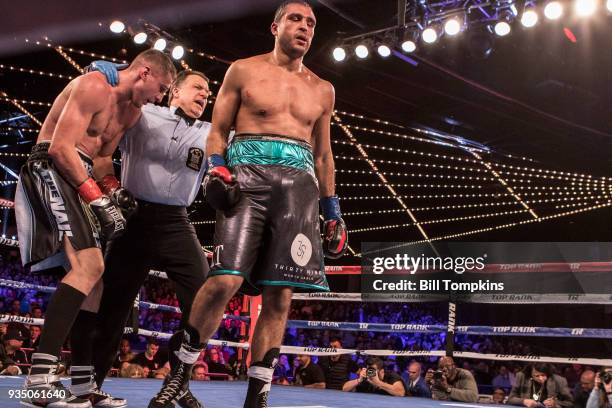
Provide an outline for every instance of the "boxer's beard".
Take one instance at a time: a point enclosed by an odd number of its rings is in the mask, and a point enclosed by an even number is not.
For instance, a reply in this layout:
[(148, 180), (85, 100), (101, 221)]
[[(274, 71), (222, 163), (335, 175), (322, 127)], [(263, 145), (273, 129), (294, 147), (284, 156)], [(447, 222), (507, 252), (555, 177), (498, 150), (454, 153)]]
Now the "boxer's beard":
[(279, 37), (279, 45), (283, 52), (291, 58), (295, 59), (299, 58), (304, 57), (307, 52), (309, 47), (304, 50), (303, 49), (295, 48), (292, 44), (294, 38), (288, 35), (284, 35)]

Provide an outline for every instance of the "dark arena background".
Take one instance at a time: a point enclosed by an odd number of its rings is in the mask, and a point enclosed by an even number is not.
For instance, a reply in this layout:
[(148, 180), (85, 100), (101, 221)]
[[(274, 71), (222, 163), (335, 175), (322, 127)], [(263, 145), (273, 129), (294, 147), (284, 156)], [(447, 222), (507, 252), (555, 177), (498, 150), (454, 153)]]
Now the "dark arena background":
[[(525, 292), (463, 301), (450, 294), (379, 299), (366, 296), (364, 243), (435, 244), (439, 242), (492, 243), (594, 243), (611, 246), (612, 192), (612, 0), (465, 0), (311, 0), (317, 20), (314, 39), (303, 64), (335, 87), (335, 107), (330, 124), (336, 187), (350, 240), (344, 257), (325, 261), (330, 294), (295, 294), (268, 403), (269, 407), (414, 407), (512, 405), (520, 371), (545, 362), (571, 395), (571, 402), (556, 396), (549, 407), (609, 407), (603, 399), (587, 406), (587, 400), (606, 367), (612, 367), (612, 259), (591, 252), (583, 257), (534, 263), (518, 258), (511, 268), (527, 282), (539, 282), (550, 272), (569, 272), (583, 286), (585, 277), (601, 281), (597, 293), (577, 292)], [(73, 0), (8, 2), (0, 1), (0, 333), (0, 406), (16, 407), (36, 349), (50, 297), (62, 278), (62, 267), (43, 274), (23, 270), (13, 203), (19, 174), (56, 96), (95, 59), (125, 64), (147, 48), (155, 47), (173, 56), (177, 68), (203, 71), (210, 79), (211, 96), (200, 120), (210, 122), (217, 93), (232, 61), (271, 51), (275, 40), (269, 30), (278, 0), (79, 1)], [(168, 373), (168, 339), (181, 325), (181, 312), (174, 287), (160, 267), (150, 272), (126, 325), (123, 343), (103, 390), (128, 401), (130, 407), (146, 407)], [(208, 408), (242, 406), (247, 391), (246, 374), (250, 345), (261, 299), (238, 294), (228, 303), (221, 326), (192, 369), (191, 392)], [(404, 384), (406, 397), (309, 388), (298, 379), (306, 358), (319, 367), (337, 354), (350, 356), (353, 379), (369, 357), (381, 357), (386, 374), (395, 372)], [(418, 361), (422, 376), (444, 356), (452, 356), (456, 367), (471, 372), (478, 386), (477, 400), (433, 399), (413, 394), (409, 373)], [(215, 214), (200, 191), (187, 213), (208, 259), (212, 258)], [(140, 353), (150, 353), (150, 344), (157, 343), (154, 369), (130, 361)], [(68, 385), (71, 362), (70, 343), (65, 342), (61, 362), (62, 379)], [(120, 175), (121, 153), (114, 153), (115, 172)]]

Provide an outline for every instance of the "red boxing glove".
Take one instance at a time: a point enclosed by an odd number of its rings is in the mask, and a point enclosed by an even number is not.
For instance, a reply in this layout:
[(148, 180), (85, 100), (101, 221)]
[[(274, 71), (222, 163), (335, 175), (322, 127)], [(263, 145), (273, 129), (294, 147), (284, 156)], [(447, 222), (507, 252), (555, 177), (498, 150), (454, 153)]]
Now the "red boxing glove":
[(97, 183), (103, 193), (109, 195), (115, 190), (119, 188), (121, 186), (120, 183), (114, 175), (106, 175)]
[(99, 187), (96, 183), (92, 178), (89, 178), (86, 180), (77, 187), (78, 194), (87, 202), (85, 203), (90, 203), (102, 197), (103, 194)]
[(216, 166), (211, 168), (208, 174), (211, 176), (220, 178), (226, 183), (231, 184), (235, 182), (236, 181), (236, 177), (230, 171), (227, 167), (223, 166)]
[(342, 219), (332, 219), (324, 222), (323, 250), (325, 257), (332, 259), (337, 259), (343, 256), (347, 250), (348, 242), (348, 232), (345, 224)]

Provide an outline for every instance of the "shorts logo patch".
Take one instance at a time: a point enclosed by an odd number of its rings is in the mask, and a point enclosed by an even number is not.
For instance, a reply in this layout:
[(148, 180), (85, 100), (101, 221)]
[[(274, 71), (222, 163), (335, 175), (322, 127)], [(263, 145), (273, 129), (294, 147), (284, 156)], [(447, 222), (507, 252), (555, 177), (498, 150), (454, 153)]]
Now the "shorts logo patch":
[(292, 259), (298, 266), (303, 267), (307, 265), (310, 260), (312, 256), (312, 244), (309, 238), (299, 232), (294, 239), (291, 246), (291, 255)]
[(203, 161), (204, 157), (204, 153), (202, 149), (193, 147), (189, 149), (188, 154), (186, 165), (190, 168), (196, 171), (200, 171)]
[(64, 234), (69, 237), (73, 236), (64, 201), (59, 190), (59, 188), (54, 178), (52, 173), (44, 169), (40, 168), (38, 171), (46, 184), (49, 192), (48, 201), (49, 199), (49, 206), (54, 217), (55, 217), (57, 229), (59, 234), (58, 239), (62, 241)]

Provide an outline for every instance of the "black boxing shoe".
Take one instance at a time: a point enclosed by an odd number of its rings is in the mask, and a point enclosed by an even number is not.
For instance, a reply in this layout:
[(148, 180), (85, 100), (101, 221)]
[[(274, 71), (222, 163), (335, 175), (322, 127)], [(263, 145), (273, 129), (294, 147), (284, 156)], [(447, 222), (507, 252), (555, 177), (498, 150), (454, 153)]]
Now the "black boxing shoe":
[(188, 387), (186, 388), (178, 398), (175, 402), (182, 408), (204, 408), (204, 405), (200, 403), (196, 397), (192, 393)]
[(249, 380), (249, 384), (246, 398), (244, 404), (243, 408), (268, 408), (267, 402), (270, 388), (271, 384), (256, 378), (250, 377)]

